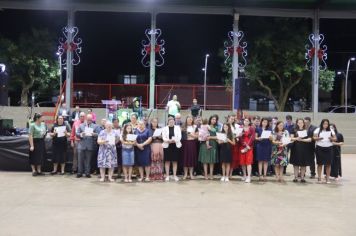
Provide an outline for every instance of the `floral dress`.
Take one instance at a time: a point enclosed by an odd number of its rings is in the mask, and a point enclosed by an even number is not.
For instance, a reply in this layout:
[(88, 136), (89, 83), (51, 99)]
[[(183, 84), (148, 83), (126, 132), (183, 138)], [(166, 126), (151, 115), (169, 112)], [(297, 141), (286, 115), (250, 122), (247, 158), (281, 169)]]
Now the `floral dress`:
[[(272, 165), (276, 165), (287, 166), (288, 164), (288, 153), (287, 146), (283, 146), (282, 148), (279, 144), (273, 144), (272, 147), (272, 152), (271, 163)], [(282, 134), (275, 133), (274, 135), (275, 141), (281, 141), (283, 137), (289, 137), (289, 135), (288, 131), (285, 130)]]
[[(117, 159), (117, 154), (116, 145), (112, 145), (108, 143), (102, 145), (100, 145), (98, 153), (98, 167), (101, 168), (114, 168), (118, 166)], [(114, 136), (117, 141), (118, 137), (118, 133), (113, 130), (109, 133), (105, 130), (102, 130), (99, 135), (98, 137), (102, 140), (108, 140), (109, 136), (113, 135)]]

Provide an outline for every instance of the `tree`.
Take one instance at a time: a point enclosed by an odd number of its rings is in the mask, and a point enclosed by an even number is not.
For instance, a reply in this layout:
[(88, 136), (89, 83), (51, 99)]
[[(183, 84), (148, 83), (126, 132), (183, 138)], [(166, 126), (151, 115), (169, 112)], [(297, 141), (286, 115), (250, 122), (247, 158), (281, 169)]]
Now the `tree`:
[[(246, 22), (247, 36), (249, 45), (248, 48), (249, 53), (248, 64), (245, 70), (246, 75), (252, 85), (262, 88), (265, 92), (267, 97), (273, 100), (278, 111), (284, 111), (287, 102), (291, 92), (304, 79), (310, 78), (310, 72), (305, 69), (305, 46), (309, 32), (307, 20), (303, 19), (285, 18), (258, 18), (252, 21)], [(322, 88), (329, 90), (333, 82), (329, 77), (335, 72), (328, 71), (320, 73), (320, 81), (323, 81)], [(228, 75), (227, 79), (225, 80), (227, 84), (231, 84), (231, 71), (228, 67), (229, 63), (223, 69)]]
[(54, 89), (58, 83), (58, 67), (57, 62), (53, 54), (55, 47), (56, 49), (55, 41), (51, 37), (47, 30), (40, 30), (32, 29), (30, 33), (21, 35), (17, 40), (11, 40), (0, 36), (0, 60), (4, 62), (9, 70), (10, 78), (10, 89), (15, 90), (21, 90), (21, 106), (28, 106), (28, 99), (30, 90), (34, 87), (36, 87), (40, 90), (47, 89)]

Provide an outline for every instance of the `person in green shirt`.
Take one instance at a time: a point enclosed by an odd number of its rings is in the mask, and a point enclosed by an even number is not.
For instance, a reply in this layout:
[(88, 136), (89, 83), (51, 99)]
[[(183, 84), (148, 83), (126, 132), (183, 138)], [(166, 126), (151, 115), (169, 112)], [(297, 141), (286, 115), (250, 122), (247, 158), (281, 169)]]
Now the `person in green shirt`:
[(168, 110), (168, 116), (170, 116), (174, 118), (175, 118), (175, 115), (180, 112), (181, 106), (177, 99), (177, 95), (174, 95), (172, 99), (173, 100), (171, 100), (167, 103), (166, 110)]

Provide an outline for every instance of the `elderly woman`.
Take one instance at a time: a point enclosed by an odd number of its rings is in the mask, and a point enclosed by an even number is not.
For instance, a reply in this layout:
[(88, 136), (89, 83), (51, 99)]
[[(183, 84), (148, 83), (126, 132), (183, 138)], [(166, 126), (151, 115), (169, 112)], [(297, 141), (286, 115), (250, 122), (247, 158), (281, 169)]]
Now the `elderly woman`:
[(165, 165), (166, 179), (164, 180), (168, 182), (170, 178), (169, 177), (170, 165), (172, 162), (173, 168), (173, 178), (175, 181), (179, 181), (179, 179), (176, 174), (177, 172), (178, 161), (179, 161), (181, 153), (180, 151), (182, 146), (181, 141), (182, 133), (181, 135), (181, 130), (180, 126), (176, 125), (175, 126), (175, 121), (173, 117), (169, 117), (168, 120), (168, 124), (167, 126), (163, 128), (162, 133), (163, 143), (162, 145), (164, 149)]
[(68, 124), (64, 123), (64, 117), (62, 116), (58, 116), (56, 122), (53, 126), (50, 134), (53, 139), (53, 143), (52, 147), (53, 149), (52, 153), (53, 159), (52, 157), (53, 165), (53, 171), (50, 173), (53, 175), (57, 174), (58, 166), (60, 163), (61, 171), (61, 175), (64, 175), (65, 168), (65, 164), (67, 152), (67, 139), (70, 135), (71, 134), (71, 130)]
[(30, 145), (29, 160), (32, 170), (32, 175), (35, 176), (39, 175), (43, 175), (41, 168), (46, 151), (45, 148), (45, 143), (44, 139), (46, 135), (46, 131), (47, 131), (45, 124), (43, 122), (42, 115), (37, 113), (34, 116), (33, 120), (34, 122), (30, 125), (29, 130), (29, 141)]
[(140, 183), (144, 178), (144, 169), (146, 173), (146, 175), (145, 181), (150, 181), (150, 175), (151, 155), (151, 151), (150, 144), (152, 140), (151, 135), (150, 137), (150, 132), (146, 127), (144, 121), (140, 120), (137, 124), (137, 128), (134, 132), (134, 134), (138, 136), (137, 137), (136, 141), (137, 141), (135, 153), (138, 168), (139, 168), (140, 177), (138, 180)]
[(113, 175), (114, 168), (117, 167), (117, 154), (116, 145), (119, 141), (119, 137), (117, 133), (113, 130), (113, 126), (111, 122), (107, 121), (105, 125), (105, 129), (100, 132), (99, 134), (97, 143), (101, 146), (99, 146), (98, 159), (98, 166), (100, 169), (100, 182), (104, 182), (105, 178), (105, 171), (107, 167), (108, 169), (108, 178), (110, 182), (114, 181), (112, 177)]

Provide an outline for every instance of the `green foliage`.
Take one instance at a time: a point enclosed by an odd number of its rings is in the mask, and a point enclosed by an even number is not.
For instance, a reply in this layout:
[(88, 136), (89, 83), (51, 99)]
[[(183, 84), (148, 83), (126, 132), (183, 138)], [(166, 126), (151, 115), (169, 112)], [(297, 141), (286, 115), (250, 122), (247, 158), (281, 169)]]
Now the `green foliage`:
[(47, 30), (40, 30), (32, 29), (30, 34), (23, 34), (16, 40), (10, 40), (0, 36), (0, 60), (7, 65), (11, 79), (10, 90), (15, 91), (21, 90), (21, 105), (28, 105), (28, 96), (31, 89), (36, 89), (37, 92), (52, 91), (58, 87), (59, 72), (56, 58), (54, 56), (54, 51), (56, 47), (55, 42)]
[(327, 92), (329, 92), (333, 90), (334, 80), (336, 76), (336, 75), (335, 71), (326, 70), (324, 71), (320, 71), (319, 74), (319, 88)]

